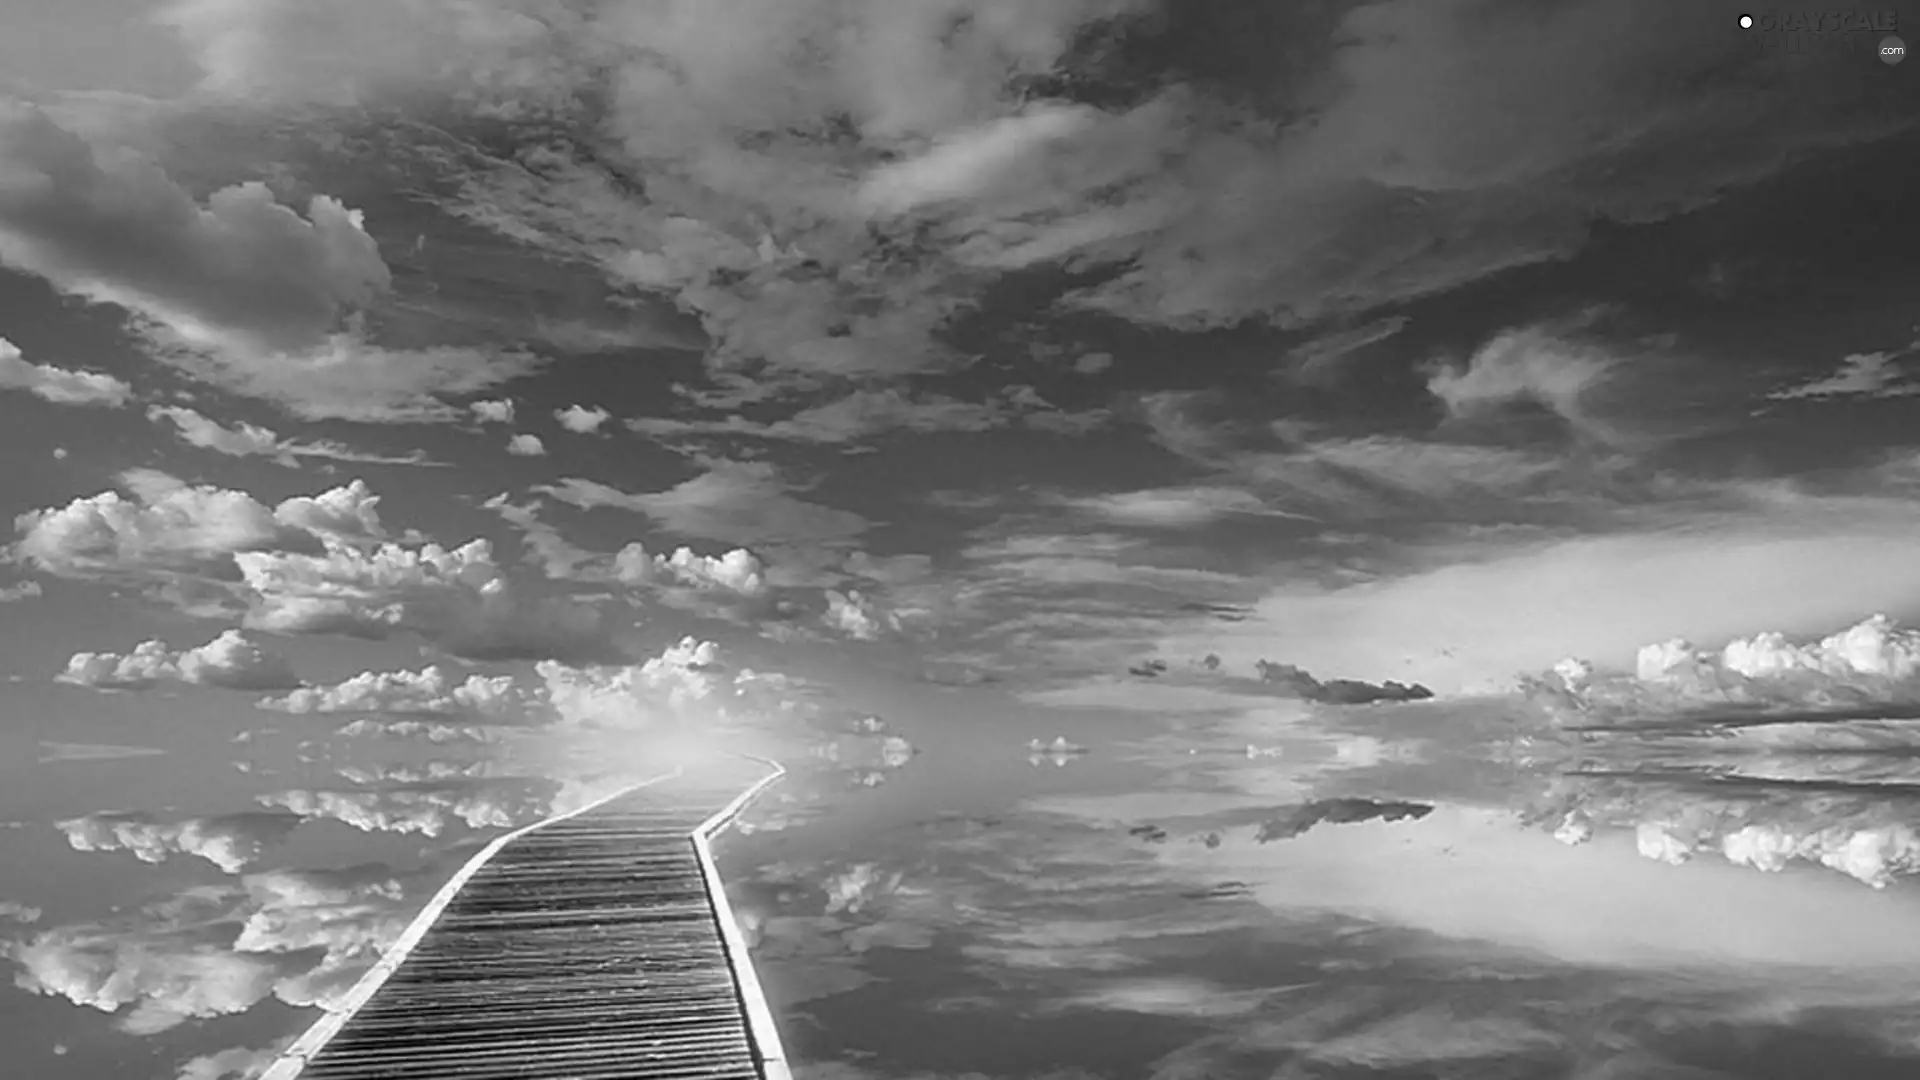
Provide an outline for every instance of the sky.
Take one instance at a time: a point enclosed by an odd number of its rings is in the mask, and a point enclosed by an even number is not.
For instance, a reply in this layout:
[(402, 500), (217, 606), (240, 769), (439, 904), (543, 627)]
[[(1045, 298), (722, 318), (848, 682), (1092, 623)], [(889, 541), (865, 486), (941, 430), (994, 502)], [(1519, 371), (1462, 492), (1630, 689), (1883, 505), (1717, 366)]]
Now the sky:
[[(646, 756), (624, 744), (516, 741), (536, 719), (578, 732), (726, 707), (756, 746), (791, 748), (776, 721), (831, 706), (886, 714), (955, 791), (992, 749), (1234, 716), (1249, 746), (1276, 732), (1366, 769), (1369, 798), (1428, 786), (1370, 750), (1410, 735), (1302, 734), (1290, 702), (1530, 709), (1541, 726), (1765, 712), (1786, 726), (1737, 729), (1754, 754), (1795, 754), (1904, 747), (1892, 713), (1913, 707), (1920, 656), (1920, 487), (1916, 69), (1876, 59), (1877, 36), (1740, 30), (1737, 3), (1630, 0), (1167, 3), (1154, 0), (9, 0), (0, 56), (0, 514), (0, 813), (18, 819), (3, 859), (61, 870), (4, 901), (92, 920), (134, 903), (253, 911), (293, 894), (348, 906), (447, 871), (446, 852), (378, 851), (401, 875), (285, 880), (233, 876), (282, 842), (323, 863), (360, 842), (494, 828), (582, 793)], [(1588, 777), (1531, 792), (1547, 829), (1632, 833), (1641, 855), (1710, 849), (1749, 869), (1796, 857), (1880, 888), (1920, 860), (1884, 791), (1842, 811), (1673, 786), (1624, 794)], [(301, 974), (234, 973), (293, 1010), (321, 1001), (372, 935)], [(144, 849), (147, 864), (186, 852), (224, 874), (164, 900), (127, 865), (73, 853)], [(438, 788), (401, 776), (400, 798), (327, 801), (327, 783), (433, 765)], [(1657, 734), (1594, 749), (1705, 766), (1711, 740)], [(447, 748), (505, 740), (540, 762), (501, 778)], [(245, 1009), (173, 1002), (134, 1024), (161, 1039), (171, 1015), (238, 1017)], [(871, 730), (840, 764), (857, 777), (897, 769)], [(67, 998), (113, 1012), (115, 979)]]

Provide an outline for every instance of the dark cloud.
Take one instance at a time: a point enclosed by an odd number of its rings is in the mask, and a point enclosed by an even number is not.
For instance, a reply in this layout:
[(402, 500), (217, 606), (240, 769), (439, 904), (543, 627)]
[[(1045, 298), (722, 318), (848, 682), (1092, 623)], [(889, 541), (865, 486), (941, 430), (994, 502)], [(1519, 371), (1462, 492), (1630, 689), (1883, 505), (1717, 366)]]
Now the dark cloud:
[(1303, 669), (1296, 666), (1261, 660), (1256, 663), (1260, 681), (1282, 687), (1293, 694), (1310, 701), (1342, 705), (1425, 700), (1434, 696), (1432, 691), (1417, 683), (1409, 685), (1389, 680), (1379, 684), (1347, 679), (1319, 680)]

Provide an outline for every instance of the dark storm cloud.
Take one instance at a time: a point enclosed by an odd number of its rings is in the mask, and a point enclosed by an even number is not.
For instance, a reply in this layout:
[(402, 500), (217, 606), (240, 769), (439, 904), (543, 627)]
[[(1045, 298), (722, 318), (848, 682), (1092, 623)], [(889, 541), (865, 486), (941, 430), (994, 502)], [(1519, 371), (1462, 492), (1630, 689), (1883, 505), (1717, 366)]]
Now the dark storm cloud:
[(1390, 680), (1377, 684), (1348, 679), (1319, 680), (1300, 667), (1262, 660), (1255, 664), (1260, 680), (1283, 688), (1293, 694), (1310, 701), (1341, 705), (1424, 700), (1434, 696), (1431, 690), (1417, 683), (1409, 685)]

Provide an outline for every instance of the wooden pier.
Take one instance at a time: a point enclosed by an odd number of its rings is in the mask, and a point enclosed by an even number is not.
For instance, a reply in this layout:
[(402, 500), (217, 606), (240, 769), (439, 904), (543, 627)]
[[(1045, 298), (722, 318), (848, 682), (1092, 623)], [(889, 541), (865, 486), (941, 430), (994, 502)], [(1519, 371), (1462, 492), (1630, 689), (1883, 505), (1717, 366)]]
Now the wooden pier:
[(791, 1080), (777, 1033), (713, 863), (709, 843), (744, 807), (784, 773), (776, 763), (760, 762), (726, 777), (677, 769), (583, 808), (498, 837), (453, 876), (341, 1005), (306, 1031), (264, 1075), (264, 1080), (321, 1080), (542, 1078), (546, 1080)]

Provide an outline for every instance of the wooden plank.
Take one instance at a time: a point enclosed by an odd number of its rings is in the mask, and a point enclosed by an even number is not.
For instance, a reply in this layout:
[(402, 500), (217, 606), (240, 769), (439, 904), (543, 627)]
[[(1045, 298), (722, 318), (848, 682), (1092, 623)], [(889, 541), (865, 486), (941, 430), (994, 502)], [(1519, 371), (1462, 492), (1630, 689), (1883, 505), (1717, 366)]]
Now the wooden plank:
[(677, 770), (580, 809), (497, 838), (453, 877), (336, 1012), (324, 1017), (267, 1071), (264, 1080), (338, 1080), (541, 1077), (550, 1080), (790, 1080), (785, 1058), (711, 858), (710, 840), (783, 772), (775, 762), (769, 772), (743, 792), (691, 780)]

